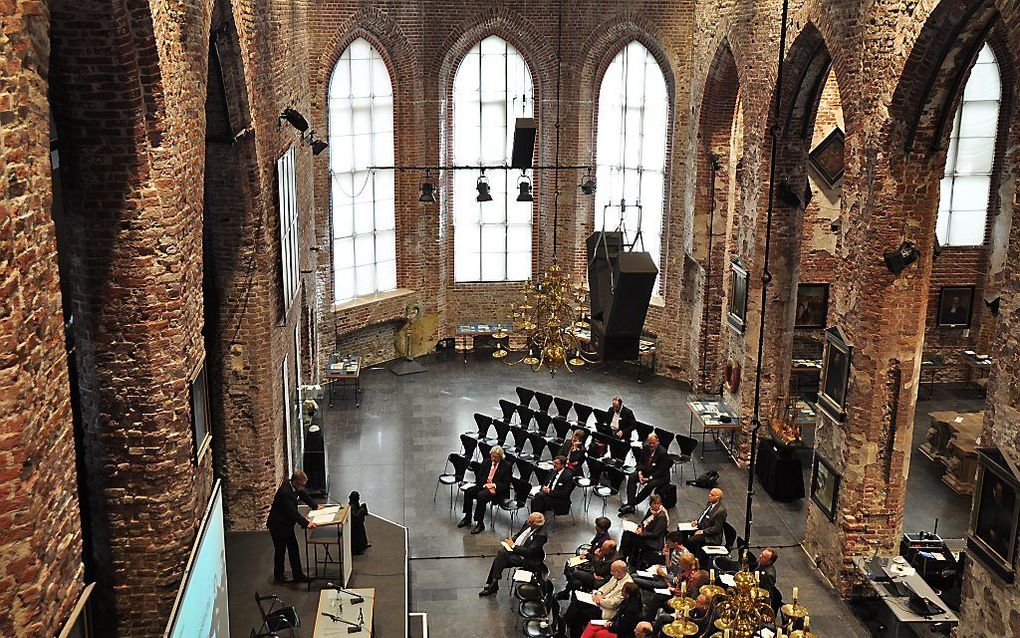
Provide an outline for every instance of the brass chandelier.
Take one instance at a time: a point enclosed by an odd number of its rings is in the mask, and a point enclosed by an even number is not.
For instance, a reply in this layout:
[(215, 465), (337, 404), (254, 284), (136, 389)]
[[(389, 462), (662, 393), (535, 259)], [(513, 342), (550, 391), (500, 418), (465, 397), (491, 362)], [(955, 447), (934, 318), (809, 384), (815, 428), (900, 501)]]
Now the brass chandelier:
[[(709, 616), (716, 617), (713, 624), (716, 631), (707, 635), (713, 638), (751, 638), (764, 628), (773, 629), (777, 638), (815, 638), (815, 634), (810, 631), (810, 619), (807, 609), (798, 602), (798, 588), (793, 587), (793, 602), (781, 606), (782, 620), (777, 618), (770, 605), (770, 592), (759, 585), (761, 572), (753, 572), (746, 569), (734, 574), (734, 587), (725, 588), (715, 583), (715, 569), (711, 570), (711, 582), (701, 587), (699, 593), (710, 600)], [(696, 607), (696, 601), (686, 595), (686, 587), (682, 587), (680, 596), (669, 599), (668, 603), (676, 612), (676, 620), (664, 626), (663, 633), (672, 638), (698, 635), (699, 626), (688, 618), (690, 611)]]
[(590, 325), (585, 316), (588, 292), (587, 283), (583, 281), (574, 282), (573, 277), (555, 262), (535, 280), (528, 280), (522, 290), (523, 299), (511, 306), (511, 331), (500, 331), (494, 335), (498, 344), (492, 356), (502, 360), (510, 354), (510, 337), (515, 336), (523, 344), (520, 350), (522, 356), (514, 361), (507, 361), (508, 365), (527, 364), (537, 371), (544, 367), (553, 375), (561, 368), (572, 369), (595, 361), (596, 353), (590, 349), (590, 344), (577, 336), (580, 331), (590, 331)]
[[(523, 299), (511, 305), (510, 330), (496, 333), (497, 347), (493, 355), (497, 359), (506, 359), (511, 351), (511, 338), (518, 342), (522, 356), (515, 361), (507, 361), (508, 365), (527, 364), (535, 371), (545, 368), (553, 375), (563, 367), (568, 371), (595, 361), (597, 356), (587, 339), (580, 338), (579, 333), (590, 333), (590, 325), (585, 316), (588, 303), (588, 287), (584, 279), (574, 283), (573, 276), (557, 264), (558, 214), (559, 195), (561, 50), (562, 38), (562, 0), (558, 4), (556, 92), (555, 151), (553, 213), (553, 263), (537, 278), (528, 280), (521, 291)], [(594, 191), (594, 185), (589, 176), (582, 186), (586, 193)]]

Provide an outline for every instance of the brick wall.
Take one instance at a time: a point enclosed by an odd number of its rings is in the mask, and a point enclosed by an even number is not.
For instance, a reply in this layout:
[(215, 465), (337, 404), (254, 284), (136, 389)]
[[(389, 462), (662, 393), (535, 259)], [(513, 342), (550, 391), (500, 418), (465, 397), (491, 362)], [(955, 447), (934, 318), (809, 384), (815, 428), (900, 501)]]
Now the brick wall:
[(0, 8), (0, 60), (0, 123), (4, 132), (0, 145), (0, 170), (3, 186), (0, 190), (0, 293), (6, 301), (0, 307), (0, 470), (4, 480), (0, 492), (0, 635), (16, 637), (56, 635), (83, 588), (82, 544), (76, 482), (71, 410), (60, 298), (55, 229), (50, 214), (52, 199), (49, 153), (49, 111), (46, 101), (49, 47), (47, 6), (43, 3), (26, 3)]
[[(395, 91), (396, 161), (401, 164), (438, 164), (450, 156), (449, 139), (439, 132), (450, 125), (451, 84), (460, 58), (483, 37), (496, 33), (517, 47), (532, 68), (539, 125), (538, 163), (554, 163), (556, 4), (549, 2), (501, 5), (481, 1), (433, 3), (423, 15), (417, 5), (382, 0), (371, 2), (334, 2), (317, 4), (309, 24), (314, 120), (325, 121), (326, 88), (330, 72), (345, 47), (356, 37), (365, 37), (380, 51), (391, 72)], [(660, 60), (672, 99), (686, 100), (686, 70), (690, 53), (691, 3), (617, 2), (575, 5), (564, 15), (563, 68), (561, 99), (560, 161), (564, 164), (593, 163), (595, 107), (602, 73), (622, 46), (636, 37)], [(518, 284), (453, 284), (451, 214), (448, 196), (449, 182), (440, 182), (441, 205), (422, 206), (417, 201), (419, 174), (411, 172), (397, 174), (398, 288), (420, 291), (425, 312), (438, 312), (441, 319), (437, 338), (451, 334), (462, 320), (505, 318)], [(676, 344), (683, 331), (680, 297), (683, 266), (682, 231), (663, 241), (665, 307), (650, 310), (647, 327), (664, 339), (660, 370), (673, 376), (693, 378), (691, 363), (682, 361)], [(558, 261), (572, 266), (578, 275), (584, 272), (583, 240), (591, 230), (593, 199), (579, 194), (579, 173), (563, 172), (560, 177)], [(333, 312), (331, 264), (321, 259), (317, 276), (320, 314), (321, 356), (333, 351), (334, 322), (342, 334), (353, 334), (363, 326), (368, 312), (360, 307)], [(533, 263), (536, 271), (552, 262), (553, 174), (539, 172), (534, 180), (536, 222), (533, 237)], [(319, 170), (315, 178), (318, 242), (329, 245), (329, 192), (326, 172)], [(675, 220), (669, 228), (682, 228), (678, 195), (667, 186), (665, 216)], [(686, 109), (676, 109), (671, 125), (670, 139), (686, 138)], [(682, 159), (673, 143), (667, 159), (672, 174), (682, 168)]]

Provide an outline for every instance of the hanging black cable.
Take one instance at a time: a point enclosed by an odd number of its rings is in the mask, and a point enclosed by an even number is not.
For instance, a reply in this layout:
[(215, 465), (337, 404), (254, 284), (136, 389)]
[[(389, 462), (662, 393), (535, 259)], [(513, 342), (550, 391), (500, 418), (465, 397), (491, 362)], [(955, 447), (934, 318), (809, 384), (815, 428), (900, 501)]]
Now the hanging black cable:
[(710, 165), (710, 212), (708, 224), (708, 254), (706, 264), (705, 293), (703, 305), (703, 317), (702, 317), (704, 336), (702, 348), (701, 381), (701, 390), (707, 390), (708, 375), (707, 360), (710, 336), (708, 326), (710, 319), (710, 303), (712, 280), (713, 245), (714, 239), (714, 220), (716, 205), (716, 181), (717, 173), (721, 167), (718, 155), (710, 152), (708, 156)]
[(767, 208), (759, 324), (750, 453), (748, 473), (744, 540), (746, 546), (750, 544), (751, 534), (755, 471), (757, 452), (758, 433), (762, 425), (760, 417), (762, 364), (765, 335), (766, 309), (768, 285), (772, 278), (769, 270), (772, 222), (774, 207), (776, 169), (779, 139), (781, 133), (780, 122), (784, 63), (787, 34), (788, 0), (783, 0), (776, 85), (773, 103), (772, 123), (770, 127), (771, 143)]
[(560, 168), (559, 164), (560, 158), (560, 102), (561, 80), (561, 67), (562, 23), (563, 19), (562, 0), (559, 0), (558, 5), (557, 55), (556, 78), (556, 108), (555, 131), (554, 207), (553, 226), (553, 263), (556, 264), (557, 260), (558, 232), (558, 202), (560, 194), (559, 186)]

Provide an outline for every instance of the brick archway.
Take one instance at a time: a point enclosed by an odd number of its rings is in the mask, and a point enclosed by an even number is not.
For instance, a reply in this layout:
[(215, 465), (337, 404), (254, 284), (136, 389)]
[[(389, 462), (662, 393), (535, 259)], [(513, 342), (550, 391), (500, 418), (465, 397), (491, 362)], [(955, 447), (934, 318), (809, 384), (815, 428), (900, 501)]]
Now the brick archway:
[(730, 253), (735, 220), (733, 213), (738, 199), (740, 153), (734, 144), (741, 132), (734, 130), (740, 89), (736, 63), (728, 42), (724, 40), (720, 45), (709, 68), (696, 127), (695, 171), (692, 256), (700, 268), (684, 286), (700, 287), (699, 306), (693, 309), (693, 325), (700, 325), (699, 329), (690, 333), (697, 336), (698, 342), (689, 344), (688, 352), (698, 352), (696, 384), (700, 391), (713, 391), (721, 385), (722, 356), (723, 302), (725, 295), (727, 257)]

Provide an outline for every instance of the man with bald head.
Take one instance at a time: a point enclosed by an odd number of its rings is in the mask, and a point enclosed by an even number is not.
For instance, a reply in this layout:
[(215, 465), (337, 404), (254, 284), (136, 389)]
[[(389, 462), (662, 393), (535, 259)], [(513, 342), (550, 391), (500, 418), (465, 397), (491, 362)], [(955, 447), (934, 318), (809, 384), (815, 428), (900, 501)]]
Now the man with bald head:
[(580, 638), (584, 628), (590, 621), (598, 619), (611, 620), (615, 615), (617, 610), (624, 598), (623, 591), (624, 585), (633, 581), (628, 571), (626, 562), (622, 560), (615, 560), (610, 567), (611, 578), (592, 594), (594, 605), (581, 602), (576, 599), (572, 601), (563, 616), (571, 638)]
[(724, 545), (724, 529), (727, 516), (726, 508), (722, 503), (723, 491), (719, 488), (713, 488), (709, 493), (706, 507), (699, 518), (690, 523), (697, 528), (692, 537), (685, 542), (687, 549), (701, 558), (700, 551), (705, 545)]
[(521, 567), (532, 570), (538, 570), (544, 559), (544, 546), (547, 540), (547, 536), (544, 530), (545, 517), (543, 513), (537, 512), (530, 515), (521, 529), (514, 537), (505, 539), (490, 568), (485, 587), (479, 592), (479, 596), (488, 596), (497, 592), (503, 569), (510, 567)]
[(658, 487), (668, 484), (671, 461), (667, 452), (659, 443), (659, 437), (653, 433), (648, 436), (646, 443), (636, 455), (637, 465), (635, 473), (628, 478), (626, 490), (628, 499), (619, 509), (620, 514), (635, 513), (637, 505), (644, 501)]

